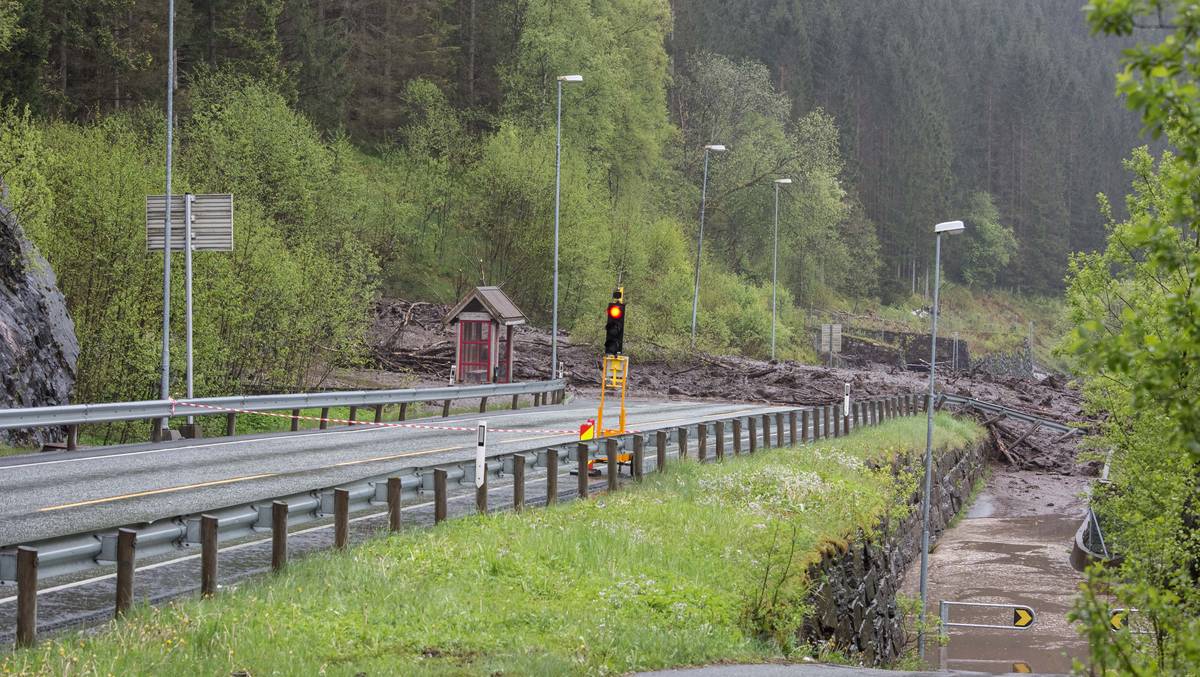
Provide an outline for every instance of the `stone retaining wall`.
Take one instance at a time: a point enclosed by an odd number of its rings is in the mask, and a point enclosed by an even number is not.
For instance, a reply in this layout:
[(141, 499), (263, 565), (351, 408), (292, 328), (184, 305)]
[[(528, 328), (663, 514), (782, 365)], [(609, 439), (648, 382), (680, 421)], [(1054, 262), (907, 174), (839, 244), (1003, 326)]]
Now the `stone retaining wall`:
[[(861, 534), (845, 548), (828, 552), (808, 572), (815, 585), (811, 600), (814, 608), (802, 631), (803, 639), (811, 642), (826, 641), (844, 651), (861, 655), (865, 663), (877, 666), (888, 665), (901, 655), (906, 637), (903, 617), (898, 609), (896, 594), (905, 571), (920, 558), (921, 514), (919, 492), (908, 497), (909, 514), (901, 520), (886, 518), (877, 534)], [(931, 541), (941, 533), (962, 507), (976, 481), (985, 472), (986, 442), (982, 441), (970, 448), (945, 452), (935, 461), (932, 486), (934, 499), (930, 512)], [(922, 468), (920, 455), (894, 464), (893, 472)]]

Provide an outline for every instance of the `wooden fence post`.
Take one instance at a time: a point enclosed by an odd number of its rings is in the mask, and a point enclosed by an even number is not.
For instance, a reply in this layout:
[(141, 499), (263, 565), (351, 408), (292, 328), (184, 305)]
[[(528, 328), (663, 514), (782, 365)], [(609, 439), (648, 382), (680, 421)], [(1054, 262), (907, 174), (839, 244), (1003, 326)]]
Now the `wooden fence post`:
[(782, 448), (786, 445), (785, 438), (785, 428), (784, 424), (785, 416), (783, 412), (777, 412), (775, 416), (775, 427), (776, 431), (775, 438), (777, 448)]
[(133, 599), (133, 583), (135, 563), (135, 555), (137, 532), (131, 529), (121, 528), (118, 532), (116, 555), (117, 559), (115, 609), (115, 616), (119, 617), (125, 614), (132, 607)]
[(401, 530), (402, 503), (401, 499), (402, 495), (402, 478), (393, 476), (387, 479), (387, 506), (389, 526), (389, 530), (393, 532), (397, 532)]
[(810, 409), (803, 409), (801, 413), (800, 439), (801, 443), (807, 443), (809, 439), (810, 415)]
[(450, 416), (450, 410), (451, 402), (450, 398), (443, 401), (442, 417), (444, 418)]
[(682, 459), (687, 457), (687, 446), (688, 430), (686, 426), (684, 426), (677, 429), (677, 438), (678, 442), (679, 458)]
[(609, 437), (606, 442), (607, 474), (607, 486), (609, 492), (615, 492), (619, 486), (619, 470), (618, 447), (618, 440)]
[(442, 469), (435, 469), (433, 472), (434, 486), (434, 518), (435, 524), (439, 524), (447, 518), (447, 472)]
[(216, 594), (217, 588), (218, 542), (218, 533), (219, 523), (217, 517), (206, 514), (201, 516), (200, 524), (201, 530), (201, 588), (200, 593), (202, 597), (210, 597)]
[(798, 419), (797, 411), (793, 410), (789, 414), (790, 440), (793, 447), (799, 444), (797, 437)]
[(639, 433), (633, 437), (632, 466), (632, 474), (635, 481), (641, 482), (644, 474), (644, 453), (645, 439), (643, 435)]
[(771, 416), (768, 414), (762, 414), (762, 446), (764, 450), (771, 448)]
[(757, 418), (751, 415), (748, 419), (748, 437), (749, 441), (748, 452), (751, 454), (755, 453), (757, 449), (757, 423), (756, 425)]
[(554, 448), (547, 450), (546, 461), (547, 474), (546, 485), (546, 505), (548, 506), (556, 504), (558, 496), (558, 450)]
[(725, 451), (725, 441), (724, 437), (725, 429), (725, 425), (724, 421), (716, 421), (714, 424), (715, 450), (716, 458), (718, 462), (724, 461)]
[(656, 472), (660, 473), (665, 471), (667, 460), (667, 440), (668, 438), (666, 430), (656, 431)]
[(383, 403), (374, 405), (375, 413), (373, 421), (377, 424), (382, 423), (383, 419), (384, 407)]
[(300, 409), (292, 409), (291, 412), (290, 430), (294, 432), (299, 430), (300, 419), (301, 411)]
[(16, 643), (17, 647), (31, 647), (36, 642), (37, 620), (38, 553), (36, 549), (28, 546), (18, 546), (17, 551), (17, 614)]
[(228, 437), (233, 437), (236, 433), (236, 413), (228, 413), (226, 416), (226, 428), (225, 435)]
[(488, 398), (486, 396), (480, 398), (479, 413), (481, 414), (486, 413), (487, 409), (487, 402)]
[(272, 571), (277, 572), (281, 571), (285, 568), (287, 561), (287, 539), (288, 503), (281, 501), (273, 501), (272, 506)]
[(329, 407), (323, 407), (320, 412), (320, 416), (319, 429), (322, 430), (326, 429), (328, 424), (329, 411)]
[(841, 425), (840, 421), (841, 417), (841, 405), (835, 405), (833, 408), (833, 437), (840, 437)]
[(589, 458), (588, 447), (586, 443), (578, 443), (576, 450), (577, 474), (577, 491), (578, 495), (581, 500), (588, 498), (589, 482), (588, 474), (589, 470), (588, 466)]
[(697, 425), (697, 460), (702, 463), (706, 460), (707, 452), (707, 424), (702, 422)]
[(406, 420), (408, 406), (409, 402), (402, 402), (400, 405), (400, 413), (399, 411), (398, 421), (402, 421)]
[(353, 426), (357, 421), (357, 415), (358, 407), (355, 405), (351, 405), (349, 408), (348, 421), (348, 425)]
[(732, 424), (733, 450), (735, 456), (740, 455), (742, 451), (742, 420), (739, 418), (734, 418)]
[(525, 500), (525, 456), (522, 454), (517, 454), (512, 457), (513, 469), (513, 508), (515, 512), (520, 512), (524, 506)]
[(349, 490), (342, 488), (338, 488), (333, 491), (335, 536), (334, 543), (335, 549), (344, 549), (348, 546), (349, 526)]
[(519, 403), (519, 394), (513, 394), (511, 402), (511, 410), (517, 410)]

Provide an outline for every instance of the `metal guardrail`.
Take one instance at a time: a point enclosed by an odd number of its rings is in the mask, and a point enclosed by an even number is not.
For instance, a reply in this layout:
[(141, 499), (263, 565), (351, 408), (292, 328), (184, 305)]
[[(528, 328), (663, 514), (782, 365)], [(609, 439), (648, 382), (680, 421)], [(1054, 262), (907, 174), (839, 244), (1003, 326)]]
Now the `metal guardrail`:
[(1031, 415), (1016, 409), (979, 400), (950, 394), (942, 392), (937, 397), (943, 402), (971, 407), (983, 411), (995, 414), (1002, 414), (1008, 417), (1040, 425), (1044, 428), (1055, 430), (1064, 434), (1081, 433), (1082, 429), (1069, 426), (1052, 420)]
[[(435, 490), (434, 470), (446, 470), (448, 482), (474, 487), (475, 473), (474, 457), (459, 460), (412, 467), (319, 489), (283, 496), (266, 497), (245, 503), (197, 513), (166, 517), (136, 526), (138, 557), (150, 557), (197, 546), (200, 542), (200, 519), (202, 514), (218, 516), (218, 540), (227, 541), (271, 531), (273, 501), (285, 501), (288, 507), (288, 525), (296, 525), (332, 517), (334, 489), (349, 490), (349, 510), (353, 512), (386, 504), (387, 479), (391, 477), (400, 477), (402, 499), (413, 500)], [(38, 554), (38, 579), (46, 578), (114, 564), (119, 528), (114, 526), (20, 545), (36, 547)], [(573, 468), (579, 440), (569, 440), (556, 445), (538, 446), (488, 457), (485, 466), (486, 475), (499, 478), (513, 472), (514, 456), (524, 456), (526, 469), (555, 467), (561, 470)], [(659, 431), (686, 431), (693, 434), (699, 426), (709, 427), (719, 421), (730, 422), (769, 415), (758, 413), (736, 416), (716, 416), (685, 424), (649, 428), (615, 438), (606, 438), (587, 443), (591, 453), (597, 453), (606, 439), (617, 439), (621, 450), (630, 448), (635, 437), (641, 437), (647, 448)], [(16, 548), (7, 546), (0, 550), (0, 584), (14, 581), (17, 574)], [(776, 409), (769, 414), (773, 420), (777, 412), (788, 416), (800, 412), (800, 408)], [(699, 437), (697, 433), (686, 436), (695, 444)], [(669, 435), (670, 445), (676, 445), (676, 435)], [(745, 435), (752, 435), (753, 428), (747, 425)], [(732, 426), (726, 426), (727, 436), (732, 432)]]
[(184, 416), (227, 415), (230, 409), (264, 411), (345, 406), (368, 406), (446, 400), (469, 399), (558, 392), (566, 388), (566, 380), (557, 380), (520, 383), (399, 389), (218, 397), (72, 405), (28, 408), (0, 409), (0, 429), (49, 427), (157, 419)]

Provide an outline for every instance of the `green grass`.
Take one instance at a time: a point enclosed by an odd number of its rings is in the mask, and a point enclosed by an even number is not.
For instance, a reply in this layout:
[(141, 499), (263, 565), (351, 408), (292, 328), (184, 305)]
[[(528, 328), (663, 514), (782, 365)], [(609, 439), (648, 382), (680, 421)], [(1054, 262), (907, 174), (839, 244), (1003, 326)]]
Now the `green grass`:
[[(919, 453), (924, 443), (924, 418), (908, 418), (815, 445), (732, 458), (721, 464), (671, 463), (668, 473), (648, 475), (643, 486), (551, 508), (452, 520), (434, 528), (375, 538), (344, 553), (325, 552), (294, 563), (282, 574), (253, 580), (210, 600), (187, 599), (161, 608), (141, 608), (97, 634), (69, 634), (0, 659), (0, 673), (226, 675), (242, 669), (253, 675), (504, 674), (520, 675), (617, 674), (634, 670), (727, 661), (759, 662), (803, 651), (791, 643), (806, 610), (806, 567), (832, 548), (843, 548), (859, 529), (871, 530), (915, 485), (915, 475), (896, 478), (887, 470), (872, 470), (867, 461)], [(974, 424), (938, 415), (938, 448), (968, 444), (982, 434)]]

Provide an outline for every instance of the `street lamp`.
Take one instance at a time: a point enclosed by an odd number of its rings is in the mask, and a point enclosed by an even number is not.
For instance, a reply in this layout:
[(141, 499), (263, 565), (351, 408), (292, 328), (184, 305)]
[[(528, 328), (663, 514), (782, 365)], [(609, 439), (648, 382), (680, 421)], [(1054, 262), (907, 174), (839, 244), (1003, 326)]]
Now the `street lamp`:
[(694, 290), (691, 327), (691, 346), (695, 347), (699, 287), (700, 279), (701, 255), (703, 238), (706, 196), (706, 190), (710, 152), (726, 152), (726, 146), (719, 144), (704, 145), (704, 168), (702, 184), (702, 195), (700, 213), (698, 239), (696, 256)]
[(777, 276), (778, 250), (779, 204), (780, 186), (792, 184), (792, 179), (787, 178), (774, 179), (775, 189), (774, 230), (772, 289), (772, 317), (771, 340), (771, 360), (775, 360), (776, 338), (776, 298)]
[(931, 494), (932, 449), (936, 359), (936, 347), (940, 278), (940, 243), (942, 234), (950, 235), (961, 234), (964, 230), (963, 221), (948, 221), (936, 225), (934, 229), (935, 237), (935, 281), (933, 293), (932, 327), (931, 338), (931, 356), (929, 368), (929, 382), (926, 406), (927, 418), (927, 436), (925, 453), (924, 488), (922, 506), (922, 545), (920, 575), (921, 622), (918, 626), (918, 642), (920, 658), (924, 658), (925, 651), (923, 626), (927, 605), (928, 556), (929, 548), (929, 513)]
[(560, 197), (561, 155), (562, 86), (564, 82), (574, 83), (583, 81), (583, 76), (576, 74), (557, 76), (557, 107), (556, 130), (555, 169), (554, 235), (553, 242), (553, 290), (552, 313), (552, 334), (551, 339), (552, 349), (550, 379), (557, 378), (557, 347), (559, 264), (559, 229)]

